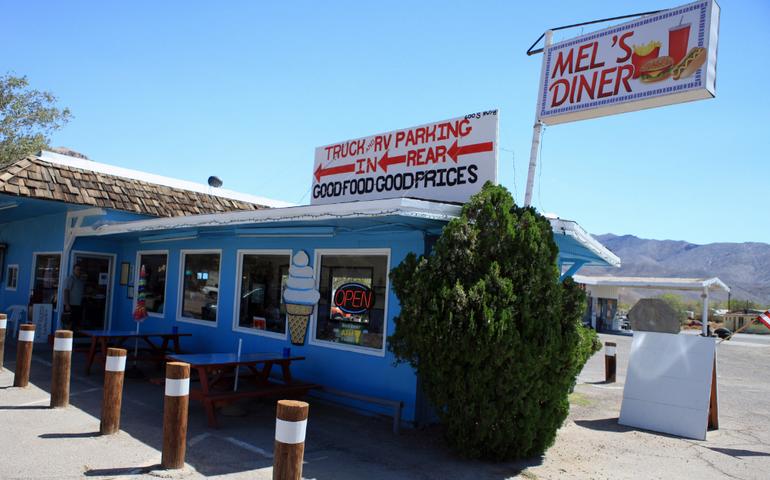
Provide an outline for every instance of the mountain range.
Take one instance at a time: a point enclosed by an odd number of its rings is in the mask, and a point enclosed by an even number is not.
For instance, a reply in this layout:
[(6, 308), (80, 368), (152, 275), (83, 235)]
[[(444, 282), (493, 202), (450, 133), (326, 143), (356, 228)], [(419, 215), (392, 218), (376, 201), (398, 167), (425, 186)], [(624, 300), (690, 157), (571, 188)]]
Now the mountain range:
[[(634, 276), (719, 278), (731, 288), (732, 299), (750, 300), (765, 305), (770, 304), (770, 244), (754, 242), (738, 243), (714, 243), (702, 245), (681, 241), (644, 239), (631, 235), (602, 234), (593, 236), (610, 250), (621, 258), (622, 267), (610, 269), (593, 267), (581, 269), (580, 274), (593, 275)], [(622, 301), (635, 300), (642, 294), (637, 291), (631, 291), (631, 297)]]

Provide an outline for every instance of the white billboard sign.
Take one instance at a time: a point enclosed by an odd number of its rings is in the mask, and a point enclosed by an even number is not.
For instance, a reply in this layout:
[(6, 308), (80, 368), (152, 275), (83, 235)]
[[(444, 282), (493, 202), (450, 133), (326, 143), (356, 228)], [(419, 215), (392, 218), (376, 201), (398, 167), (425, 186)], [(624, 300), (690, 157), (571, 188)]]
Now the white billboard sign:
[(322, 204), (403, 197), (452, 202), (464, 202), (480, 190), (486, 181), (496, 182), (498, 121), (498, 110), (490, 110), (442, 121), (341, 142), (316, 148), (310, 204)]
[(545, 48), (539, 91), (537, 116), (540, 121), (549, 125), (714, 97), (715, 91), (719, 11), (719, 6), (711, 0), (693, 3), (639, 18), (633, 21), (557, 43)]

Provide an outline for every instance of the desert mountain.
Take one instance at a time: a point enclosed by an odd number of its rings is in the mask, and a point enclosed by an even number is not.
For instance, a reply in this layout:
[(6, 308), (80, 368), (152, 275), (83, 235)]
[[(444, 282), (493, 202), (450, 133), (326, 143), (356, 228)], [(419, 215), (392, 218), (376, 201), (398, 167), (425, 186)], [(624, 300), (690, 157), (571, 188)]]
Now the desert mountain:
[(732, 288), (732, 299), (747, 299), (763, 304), (770, 304), (770, 244), (750, 242), (742, 243), (716, 243), (701, 245), (682, 241), (642, 239), (632, 235), (603, 234), (594, 237), (622, 259), (622, 267), (618, 269), (584, 268), (579, 273), (621, 276), (705, 277), (718, 277)]

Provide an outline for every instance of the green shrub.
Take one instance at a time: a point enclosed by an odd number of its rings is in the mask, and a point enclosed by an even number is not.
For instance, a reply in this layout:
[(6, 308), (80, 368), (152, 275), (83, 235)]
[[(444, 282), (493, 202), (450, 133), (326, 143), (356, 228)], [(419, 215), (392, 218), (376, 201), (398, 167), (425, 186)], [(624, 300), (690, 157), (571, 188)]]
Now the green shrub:
[(530, 457), (541, 454), (551, 445), (569, 410), (568, 396), (584, 363), (600, 346), (595, 333), (583, 327), (581, 321), (585, 308), (585, 295), (570, 278), (560, 284), (556, 261), (558, 253), (549, 221), (530, 208), (518, 208), (505, 187), (488, 184), (463, 207), (461, 218), (450, 221), (437, 242), (433, 254), (427, 257), (410, 255), (392, 272), (392, 284), (401, 304), (395, 332), (389, 339), (389, 347), (399, 361), (410, 363), (418, 371), (425, 393), (437, 411), (450, 446), (464, 456), (499, 460)]

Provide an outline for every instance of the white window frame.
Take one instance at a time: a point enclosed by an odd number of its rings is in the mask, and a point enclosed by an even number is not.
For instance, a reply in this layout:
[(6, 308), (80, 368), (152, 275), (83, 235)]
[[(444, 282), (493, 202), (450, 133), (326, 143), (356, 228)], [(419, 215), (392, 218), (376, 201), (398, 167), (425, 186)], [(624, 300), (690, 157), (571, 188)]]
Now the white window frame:
[(59, 303), (63, 301), (63, 288), (66, 281), (67, 275), (64, 274), (63, 269), (63, 251), (37, 251), (32, 253), (32, 261), (29, 288), (29, 295), (32, 295), (34, 289), (37, 264), (37, 256), (47, 256), (58, 255), (60, 260), (59, 269), (60, 267), (57, 292), (57, 299), (56, 308), (53, 309), (54, 313), (59, 311)]
[(383, 342), (381, 348), (377, 349), (316, 339), (318, 308), (317, 304), (311, 319), (309, 344), (316, 346), (354, 352), (374, 356), (385, 357), (389, 317), (389, 302), (391, 258), (391, 248), (363, 248), (331, 249), (316, 249), (314, 253), (314, 262), (313, 266), (314, 272), (316, 289), (320, 291), (321, 259), (322, 255), (349, 256), (385, 256), (387, 260), (385, 283), (385, 300), (382, 338)]
[(192, 318), (183, 316), (182, 313), (184, 298), (184, 281), (185, 259), (186, 255), (205, 254), (218, 254), (220, 260), (218, 273), (220, 289), (222, 284), (222, 278), (221, 274), (223, 257), (221, 249), (182, 249), (180, 252), (179, 274), (178, 279), (178, 298), (176, 312), (176, 320), (180, 322), (196, 324), (213, 328), (217, 328), (220, 318), (219, 311), (220, 299), (222, 299), (218, 291), (216, 308), (217, 312), (215, 322), (205, 320)]
[[(151, 312), (147, 311), (148, 317), (161, 318), (165, 318), (167, 303), (168, 293), (169, 250), (138, 250), (136, 254), (133, 283), (134, 287), (134, 297), (132, 303), (132, 312), (136, 310), (136, 306), (138, 298), (137, 291), (139, 282), (141, 266), (140, 260), (142, 255), (166, 255), (166, 269), (164, 281), (164, 294), (163, 313)], [(221, 257), (220, 259), (220, 268), (221, 266)]]
[[(241, 249), (237, 251), (237, 258), (234, 299), (234, 306), (233, 310), (234, 314), (232, 327), (232, 331), (242, 333), (273, 338), (281, 340), (287, 340), (289, 331), (288, 324), (288, 320), (284, 315), (285, 329), (284, 334), (253, 328), (243, 327), (239, 325), (240, 313), (240, 295), (243, 258), (246, 255), (286, 255), (291, 265), (293, 251), (290, 249)], [(281, 295), (281, 304), (283, 300)]]
[[(19, 274), (19, 264), (8, 264), (6, 270), (6, 275), (5, 290), (10, 291), (17, 291), (18, 286)], [(10, 272), (11, 268), (16, 270), (15, 280), (15, 284), (11, 287), (9, 284), (10, 276)]]

